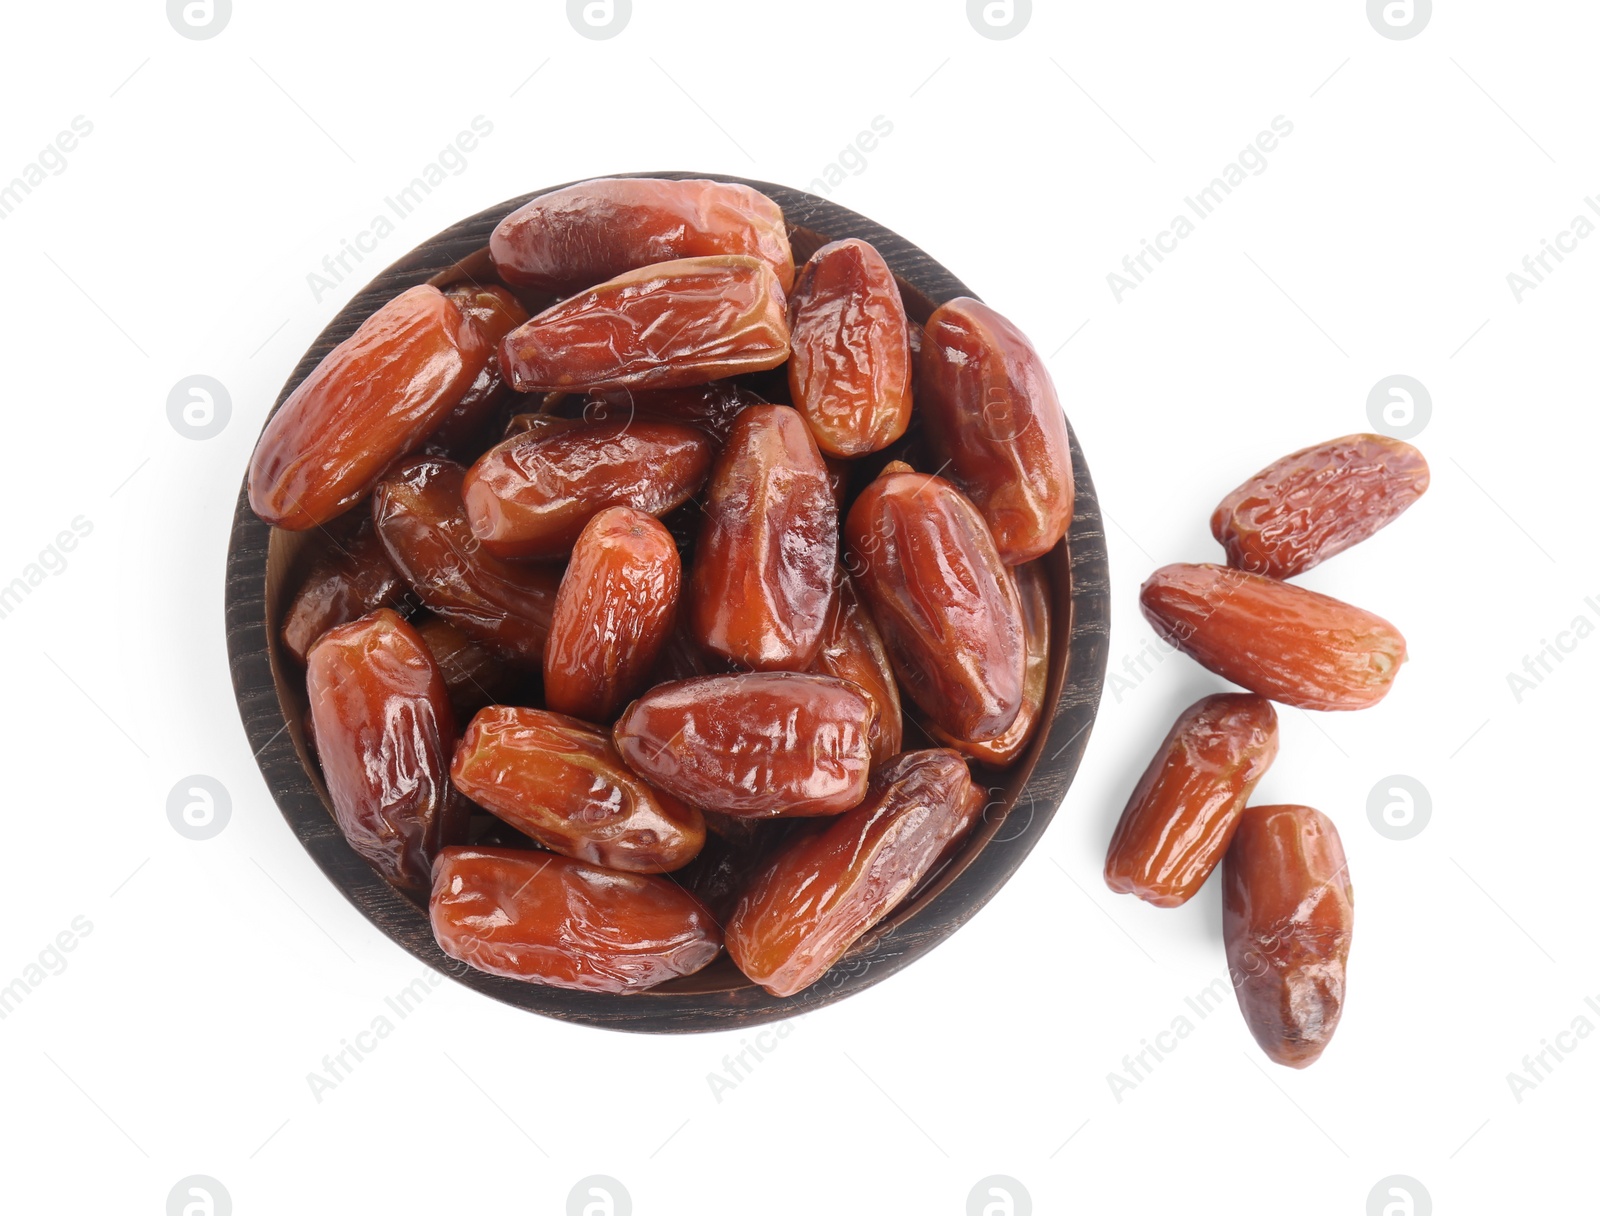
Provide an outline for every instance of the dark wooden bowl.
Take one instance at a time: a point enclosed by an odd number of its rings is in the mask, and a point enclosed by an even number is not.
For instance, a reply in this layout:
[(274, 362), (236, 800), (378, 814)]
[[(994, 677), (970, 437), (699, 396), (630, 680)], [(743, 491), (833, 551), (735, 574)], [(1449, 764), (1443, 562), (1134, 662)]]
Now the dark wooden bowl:
[[(307, 558), (308, 536), (270, 528), (251, 512), (243, 486), (238, 499), (227, 564), (226, 624), (232, 676), (243, 724), (268, 787), (290, 827), (326, 875), (365, 916), (422, 962), (489, 996), (534, 1012), (595, 1026), (644, 1032), (695, 1032), (750, 1026), (814, 1010), (877, 983), (919, 958), (972, 917), (1006, 882), (1041, 837), (1075, 776), (1098, 708), (1107, 656), (1108, 571), (1100, 513), (1090, 474), (1074, 435), (1072, 445), (1077, 505), (1069, 536), (1044, 558), (1052, 577), (1053, 619), (1048, 729), (1039, 729), (1025, 757), (1004, 771), (975, 770), (990, 788), (990, 806), (959, 854), (851, 951), (819, 983), (788, 999), (775, 998), (746, 980), (725, 956), (698, 974), (631, 996), (596, 995), (525, 983), (478, 972), (440, 952), (433, 939), (424, 906), (388, 885), (343, 840), (302, 729), (307, 704), (302, 671), (280, 644), (280, 623)], [(380, 274), (340, 312), (301, 359), (278, 397), (277, 407), (330, 350), (387, 300), (418, 283), (446, 284), (487, 274), (487, 240), (497, 221), (541, 191), (494, 206), (433, 236)], [(828, 240), (857, 236), (875, 245), (898, 277), (909, 315), (924, 323), (938, 303), (973, 292), (927, 254), (894, 233), (832, 202), (791, 188), (751, 180), (747, 183), (778, 201), (789, 223), (797, 265)], [(685, 178), (710, 175), (667, 172), (638, 175)]]

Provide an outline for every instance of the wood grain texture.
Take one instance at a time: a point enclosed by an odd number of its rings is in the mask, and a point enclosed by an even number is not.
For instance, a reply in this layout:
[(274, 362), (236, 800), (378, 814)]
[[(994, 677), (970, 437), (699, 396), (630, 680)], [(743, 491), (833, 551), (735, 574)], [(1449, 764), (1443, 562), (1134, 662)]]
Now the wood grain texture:
[[(1007, 770), (974, 776), (989, 783), (990, 805), (962, 851), (815, 985), (790, 999), (774, 998), (745, 980), (724, 956), (705, 971), (653, 990), (625, 997), (572, 992), (482, 974), (443, 954), (433, 941), (424, 908), (384, 882), (341, 838), (303, 736), (304, 678), (277, 641), (278, 627), (307, 538), (274, 530), (253, 516), (242, 485), (236, 508), (226, 572), (226, 625), (232, 678), (244, 727), (269, 789), (288, 824), (324, 873), (368, 919), (422, 962), (487, 995), (530, 1011), (599, 1027), (642, 1032), (691, 1032), (730, 1029), (783, 1019), (824, 1006), (885, 979), (926, 953), (967, 921), (1002, 887), (1037, 843), (1064, 798), (1081, 761), (1101, 698), (1108, 648), (1108, 571), (1101, 517), (1089, 468), (1072, 433), (1077, 508), (1067, 539), (1048, 555), (1053, 603), (1049, 730), (1038, 732), (1026, 755)], [(788, 187), (722, 175), (721, 180), (742, 180), (779, 202), (791, 227), (797, 263), (827, 241), (853, 236), (874, 244), (900, 280), (909, 313), (920, 322), (942, 301), (974, 292), (908, 240), (833, 202)], [(289, 376), (274, 409), (327, 353), (388, 299), (417, 283), (468, 279), (485, 266), (488, 235), (501, 218), (543, 190), (494, 206), (435, 235), (377, 276), (329, 324)], [(627, 176), (690, 178), (707, 174), (655, 171)]]

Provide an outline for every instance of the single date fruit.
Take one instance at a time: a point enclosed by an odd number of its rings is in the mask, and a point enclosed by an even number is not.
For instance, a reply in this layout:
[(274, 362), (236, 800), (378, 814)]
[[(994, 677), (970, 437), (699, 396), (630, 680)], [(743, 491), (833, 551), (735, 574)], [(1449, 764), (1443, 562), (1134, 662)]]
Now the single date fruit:
[(1353, 892), (1340, 839), (1331, 820), (1305, 806), (1259, 806), (1244, 811), (1224, 861), (1223, 918), (1227, 956), (1241, 1010), (1253, 1037), (1273, 1062), (1300, 1069), (1319, 1059), (1337, 1028), (1344, 1002), (1347, 964), (1353, 929)]
[(710, 435), (718, 449), (725, 444), (737, 416), (750, 406), (764, 403), (761, 397), (734, 381), (719, 380), (682, 388), (635, 392), (625, 389), (603, 391), (587, 399), (582, 406), (583, 418), (593, 422), (629, 422), (636, 419), (670, 422), (698, 427)]
[(499, 346), (506, 334), (529, 319), (529, 314), (508, 290), (502, 287), (464, 283), (445, 288), (444, 293), (478, 329), (486, 354), (474, 379), (456, 405), (432, 433), (428, 446), (432, 450), (475, 455), (487, 441), (486, 428), (493, 422), (497, 407), (511, 396), (500, 369), (498, 355)]
[(951, 844), (967, 833), (983, 807), (983, 793), (971, 782), (964, 759), (950, 750), (905, 752), (875, 773), (867, 801), (786, 849), (752, 884), (727, 923), (727, 944), (730, 955), (743, 973), (775, 996), (788, 997), (815, 983), (847, 950), (909, 895)]
[(1177, 907), (1196, 894), (1224, 855), (1251, 794), (1276, 757), (1278, 746), (1277, 716), (1269, 700), (1253, 694), (1217, 694), (1200, 699), (1181, 714), (1138, 783), (1123, 812), (1110, 844), (1103, 874), (1112, 891), (1134, 894), (1157, 907)]
[(666, 262), (633, 270), (555, 304), (511, 332), (501, 344), (500, 362), (508, 383), (518, 392), (670, 389), (779, 366), (790, 356), (784, 292), (769, 265), (746, 256), (717, 256)]
[(457, 723), (467, 721), (482, 707), (498, 702), (511, 685), (511, 669), (501, 662), (493, 652), (442, 618), (429, 617), (414, 626), (438, 665), (448, 688)]
[(541, 845), (562, 854), (625, 872), (660, 873), (681, 868), (698, 853), (706, 838), (702, 813), (650, 787), (628, 770), (605, 731), (564, 715), (528, 708), (492, 705), (477, 713), (456, 748), (450, 776), (462, 793)]
[(456, 729), (447, 689), (438, 667), (417, 632), (390, 609), (381, 609), (359, 620), (330, 630), (310, 649), (307, 686), (315, 744), (339, 828), (350, 845), (394, 885), (426, 889), (432, 863), (441, 848), (465, 839), (468, 807), (452, 790), (447, 774)]
[(369, 519), (361, 518), (356, 529), (339, 529), (340, 535), (329, 538), (333, 549), (315, 561), (286, 612), (281, 631), (282, 642), (297, 661), (305, 663), (312, 644), (330, 628), (350, 622), (382, 606), (394, 606), (404, 593), (405, 584), (388, 559)]
[(816, 656), (835, 591), (833, 583), (838, 547), (838, 515), (826, 467), (803, 418), (790, 406), (751, 406), (740, 415), (713, 469), (704, 500), (704, 516), (692, 569), (690, 626), (705, 647), (736, 663), (759, 670), (804, 670)]
[(1224, 498), (1211, 517), (1211, 531), (1227, 552), (1228, 566), (1282, 579), (1300, 574), (1376, 533), (1412, 505), (1429, 487), (1429, 468), (1421, 453), (1409, 443), (1375, 434), (1355, 434), (1303, 449), (1270, 464)]
[(1065, 418), (1048, 371), (1028, 339), (1005, 318), (977, 300), (961, 296), (942, 305), (929, 319), (919, 359), (917, 392), (928, 439), (938, 460), (948, 462), (951, 479), (967, 493), (990, 526), (1005, 563), (1015, 565), (1043, 556), (1064, 536), (1071, 521), (1074, 504), (1074, 479)]
[(626, 709), (613, 730), (617, 748), (628, 765), (653, 785), (703, 809), (753, 817), (833, 815), (855, 807), (865, 795), (871, 756), (869, 742), (877, 708), (869, 695), (854, 683), (827, 676), (781, 672), (702, 677), (654, 687)]
[(506, 849), (456, 847), (444, 850), (435, 865), (429, 913), (435, 940), (444, 953), (479, 970), (519, 980), (581, 991), (617, 994), (637, 992), (701, 969), (714, 959), (721, 949), (721, 931), (700, 901), (667, 878), (616, 872), (555, 854)]
[(869, 695), (878, 713), (870, 737), (872, 764), (881, 765), (900, 752), (903, 732), (903, 717), (897, 681), (880, 635), (849, 577), (841, 569), (837, 576), (839, 592), (829, 612), (813, 671), (853, 682)]
[(642, 688), (675, 622), (681, 582), (681, 562), (671, 535), (657, 519), (631, 507), (613, 507), (596, 514), (580, 535), (559, 587), (544, 657), (544, 703), (553, 711), (597, 722), (611, 722), (617, 711)]
[(1356, 710), (1375, 704), (1386, 696), (1406, 654), (1405, 640), (1393, 625), (1372, 613), (1301, 587), (1262, 576), (1211, 564), (1172, 564), (1157, 570), (1140, 589), (1142, 612), (1162, 637), (1220, 676), (1281, 704), (1316, 710)]
[(907, 321), (896, 280), (880, 254), (865, 241), (849, 239), (826, 244), (806, 263), (788, 300), (792, 355), (787, 367), (791, 400), (805, 418), (822, 452), (850, 458), (882, 449), (904, 434), (912, 411), (911, 376)]

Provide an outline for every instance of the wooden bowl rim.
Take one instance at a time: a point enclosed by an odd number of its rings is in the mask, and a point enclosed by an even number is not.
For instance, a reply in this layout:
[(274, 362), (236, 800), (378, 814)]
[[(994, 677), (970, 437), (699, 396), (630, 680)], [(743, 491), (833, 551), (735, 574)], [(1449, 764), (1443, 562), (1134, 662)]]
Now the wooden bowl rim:
[[(1051, 687), (1056, 690), (1048, 731), (1039, 731), (1026, 757), (1007, 770), (1009, 790), (990, 806), (967, 848), (898, 911), (860, 941), (821, 981), (791, 998), (777, 998), (752, 985), (716, 992), (676, 992), (669, 986), (627, 996), (574, 992), (484, 974), (446, 956), (433, 941), (425, 911), (388, 884), (343, 841), (288, 719), (275, 675), (267, 628), (267, 570), (273, 530), (253, 514), (241, 483), (228, 552), (224, 611), (231, 673), (244, 729), (269, 790), (292, 831), (326, 875), (364, 916), (421, 962), (484, 994), (526, 1010), (586, 1025), (628, 1031), (679, 1033), (734, 1029), (785, 1019), (818, 1009), (879, 983), (925, 954), (969, 920), (1008, 880), (1044, 834), (1079, 767), (1099, 705), (1106, 668), (1109, 618), (1107, 558), (1097, 498), (1087, 464), (1069, 423), (1076, 491), (1075, 516), (1066, 540), (1042, 560), (1051, 563), (1053, 634)], [(433, 235), (377, 275), (328, 324), (288, 377), (273, 412), (325, 354), (399, 291), (435, 279), (481, 253), (495, 224), (512, 210), (564, 183), (494, 205)], [(679, 171), (654, 171), (611, 176), (741, 181), (777, 201), (790, 227), (835, 240), (854, 236), (875, 245), (900, 280), (933, 304), (975, 293), (916, 245), (835, 202), (789, 187), (740, 177)], [(1067, 620), (1062, 623), (1062, 581), (1069, 585)], [(1059, 641), (1068, 632), (1064, 669)]]

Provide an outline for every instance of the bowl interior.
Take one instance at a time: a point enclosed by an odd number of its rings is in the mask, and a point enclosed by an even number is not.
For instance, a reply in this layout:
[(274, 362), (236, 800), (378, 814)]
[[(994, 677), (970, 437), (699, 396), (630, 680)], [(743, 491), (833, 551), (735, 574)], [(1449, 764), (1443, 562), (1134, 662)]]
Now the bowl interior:
[[(229, 643), (241, 713), (274, 796), (302, 843), (358, 908), (423, 962), (499, 999), (542, 1013), (597, 1025), (656, 1031), (708, 1030), (775, 1020), (826, 1004), (890, 975), (958, 928), (1004, 883), (1044, 831), (1076, 769), (1098, 704), (1106, 657), (1105, 551), (1093, 486), (1074, 435), (1072, 439), (1077, 500), (1072, 530), (1042, 561), (1049, 575), (1052, 637), (1044, 717), (1023, 757), (1003, 770), (974, 767), (974, 779), (989, 790), (986, 811), (960, 851), (860, 942), (815, 986), (789, 999), (771, 997), (740, 974), (725, 954), (701, 972), (626, 998), (571, 992), (484, 975), (444, 955), (433, 942), (423, 902), (389, 887), (342, 839), (303, 728), (308, 705), (302, 669), (280, 642), (281, 624), (305, 570), (322, 548), (321, 535), (271, 529), (253, 517), (241, 492), (229, 562)], [(321, 358), (387, 299), (415, 283), (495, 282), (487, 251), (487, 235), (500, 218), (535, 194), (487, 210), (439, 234), (378, 276), (319, 337), (286, 383), (278, 405)], [(826, 242), (852, 235), (872, 242), (895, 271), (908, 315), (921, 324), (944, 299), (973, 294), (923, 253), (892, 233), (826, 200), (767, 183), (750, 182), (785, 208), (797, 266)], [(907, 715), (906, 747), (932, 746)], [(692, 177), (696, 174), (658, 173), (640, 176)]]

